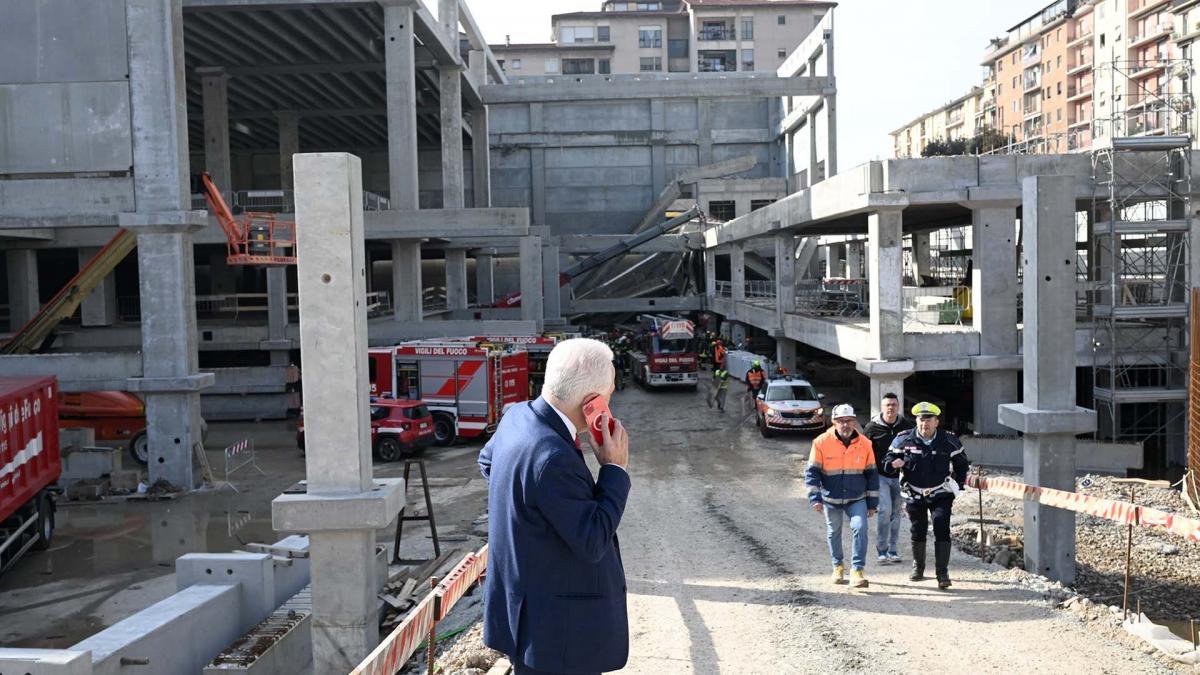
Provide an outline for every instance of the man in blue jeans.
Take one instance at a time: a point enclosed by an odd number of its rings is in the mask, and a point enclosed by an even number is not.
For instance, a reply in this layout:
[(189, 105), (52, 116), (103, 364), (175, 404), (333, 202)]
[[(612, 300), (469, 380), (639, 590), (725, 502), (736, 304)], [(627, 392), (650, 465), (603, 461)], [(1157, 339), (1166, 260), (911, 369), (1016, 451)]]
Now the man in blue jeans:
[[(897, 545), (904, 509), (899, 478), (880, 474), (880, 495), (876, 543), (878, 564), (901, 563)], [(892, 442), (899, 433), (914, 428), (914, 423), (900, 414), (899, 399), (895, 393), (889, 392), (882, 397), (880, 414), (874, 417), (864, 428), (864, 434), (871, 442), (877, 466), (882, 467)]]
[(832, 583), (845, 585), (842, 537), (843, 520), (848, 516), (853, 534), (852, 571), (853, 588), (869, 587), (864, 573), (868, 544), (868, 519), (875, 514), (878, 504), (879, 476), (871, 444), (857, 429), (857, 422), (853, 408), (846, 403), (832, 408), (833, 426), (814, 440), (805, 476), (811, 508), (825, 515), (829, 548), (833, 566)]

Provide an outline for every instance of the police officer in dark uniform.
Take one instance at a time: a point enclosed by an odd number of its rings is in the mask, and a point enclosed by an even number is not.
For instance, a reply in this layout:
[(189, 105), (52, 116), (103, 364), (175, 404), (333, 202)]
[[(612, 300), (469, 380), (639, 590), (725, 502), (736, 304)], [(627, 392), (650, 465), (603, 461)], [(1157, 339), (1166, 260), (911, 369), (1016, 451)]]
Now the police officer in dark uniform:
[(964, 486), (970, 464), (956, 435), (938, 429), (941, 410), (934, 404), (921, 401), (910, 410), (917, 423), (917, 428), (898, 434), (893, 442), (881, 469), (885, 475), (894, 476), (898, 474), (910, 521), (913, 553), (913, 570), (909, 580), (919, 581), (924, 579), (927, 530), (932, 517), (935, 540), (935, 565), (939, 590), (951, 587), (948, 569), (951, 547), (950, 528), (951, 510), (955, 496)]

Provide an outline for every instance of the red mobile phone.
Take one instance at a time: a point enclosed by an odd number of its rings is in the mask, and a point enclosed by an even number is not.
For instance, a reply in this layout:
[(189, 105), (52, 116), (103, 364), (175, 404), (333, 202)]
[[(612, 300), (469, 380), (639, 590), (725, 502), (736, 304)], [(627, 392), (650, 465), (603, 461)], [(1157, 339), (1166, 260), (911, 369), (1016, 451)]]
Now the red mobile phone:
[(608, 414), (608, 423), (610, 435), (615, 432), (615, 421), (605, 399), (599, 396), (595, 396), (584, 404), (583, 409), (586, 421), (596, 446), (599, 447), (603, 441), (603, 434), (600, 425), (600, 417), (604, 414)]

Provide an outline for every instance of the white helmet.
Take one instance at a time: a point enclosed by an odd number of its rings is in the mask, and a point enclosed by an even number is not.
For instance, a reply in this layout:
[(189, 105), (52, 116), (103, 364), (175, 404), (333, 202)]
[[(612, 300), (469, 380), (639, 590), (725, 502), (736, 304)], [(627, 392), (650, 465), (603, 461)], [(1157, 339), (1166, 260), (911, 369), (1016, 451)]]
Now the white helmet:
[(855, 411), (851, 405), (847, 404), (839, 404), (833, 408), (831, 417), (834, 419), (849, 417), (856, 417)]

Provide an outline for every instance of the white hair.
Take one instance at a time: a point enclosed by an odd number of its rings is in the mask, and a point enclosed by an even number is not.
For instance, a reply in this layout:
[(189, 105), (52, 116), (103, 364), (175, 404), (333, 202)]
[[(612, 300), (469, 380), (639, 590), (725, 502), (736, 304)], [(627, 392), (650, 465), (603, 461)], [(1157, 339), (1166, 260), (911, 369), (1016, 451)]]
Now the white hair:
[(557, 401), (567, 405), (580, 405), (589, 394), (604, 392), (613, 384), (613, 353), (607, 345), (600, 341), (588, 338), (575, 338), (565, 340), (557, 344), (550, 353), (546, 364), (543, 390)]

